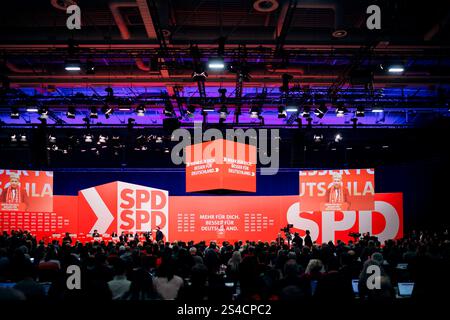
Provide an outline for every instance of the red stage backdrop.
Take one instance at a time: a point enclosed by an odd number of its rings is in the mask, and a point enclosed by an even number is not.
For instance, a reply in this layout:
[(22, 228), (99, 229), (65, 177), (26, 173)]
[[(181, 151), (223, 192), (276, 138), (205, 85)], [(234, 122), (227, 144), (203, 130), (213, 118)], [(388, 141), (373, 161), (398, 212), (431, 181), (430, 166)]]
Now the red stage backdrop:
[(374, 169), (350, 169), (348, 170), (303, 170), (299, 172), (300, 188), (300, 200), (303, 210), (374, 210), (374, 197), (375, 193), (374, 178)]
[(0, 169), (0, 210), (5, 211), (38, 212), (53, 212), (53, 172), (45, 171), (13, 170), (6, 170)]
[[(291, 232), (299, 232), (302, 237), (306, 230), (310, 230), (313, 241), (319, 243), (339, 240), (348, 241), (350, 232), (369, 232), (383, 240), (401, 238), (403, 234), (403, 206), (401, 193), (375, 194), (374, 210), (346, 211), (305, 211), (297, 196), (226, 196), (222, 197), (208, 196), (195, 197), (183, 196), (168, 197), (167, 191), (120, 182), (107, 184), (80, 191), (79, 197), (66, 197), (55, 196), (55, 210), (66, 220), (72, 222), (64, 231), (83, 233), (89, 233), (96, 229), (101, 233), (110, 233), (114, 231), (141, 232), (152, 230), (159, 224), (168, 240), (220, 241), (227, 240), (232, 241), (249, 239), (267, 241), (275, 240), (281, 229), (289, 223), (295, 225)], [(72, 204), (78, 198), (78, 205), (63, 205), (63, 203)]]
[(310, 230), (312, 239), (319, 243), (340, 240), (347, 241), (353, 239), (349, 236), (349, 232), (368, 232), (379, 237), (381, 241), (389, 239), (399, 238), (403, 237), (403, 206), (401, 193), (375, 194), (375, 210), (347, 211), (307, 211), (303, 209), (296, 196), (257, 196), (235, 197), (231, 196), (221, 197), (206, 196), (202, 197), (170, 197), (169, 226), (171, 240), (232, 240), (255, 240), (268, 241), (275, 240), (281, 229), (289, 223), (295, 225), (291, 232), (299, 232), (300, 236), (305, 236), (305, 230)]
[(226, 190), (252, 192), (256, 192), (256, 147), (251, 145), (235, 142), (228, 140), (221, 139), (188, 146), (186, 148), (186, 192), (193, 192), (219, 190)]

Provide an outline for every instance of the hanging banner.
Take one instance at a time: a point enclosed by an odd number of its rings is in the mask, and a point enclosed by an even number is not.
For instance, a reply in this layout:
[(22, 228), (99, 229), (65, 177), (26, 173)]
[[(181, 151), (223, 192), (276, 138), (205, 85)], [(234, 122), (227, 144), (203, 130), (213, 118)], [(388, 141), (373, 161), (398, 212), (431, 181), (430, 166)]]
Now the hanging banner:
[(252, 192), (256, 192), (256, 147), (251, 145), (231, 141), (220, 139), (192, 145), (186, 147), (186, 192), (201, 192), (222, 190)]

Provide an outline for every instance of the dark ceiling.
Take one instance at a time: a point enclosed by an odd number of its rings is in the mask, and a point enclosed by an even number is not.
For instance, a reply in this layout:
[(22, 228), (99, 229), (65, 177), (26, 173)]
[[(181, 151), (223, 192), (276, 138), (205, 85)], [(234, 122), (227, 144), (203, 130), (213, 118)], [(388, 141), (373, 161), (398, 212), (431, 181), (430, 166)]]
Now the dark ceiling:
[[(126, 124), (126, 119), (134, 116), (134, 108), (142, 103), (146, 106), (147, 116), (137, 120), (138, 124), (161, 126), (167, 106), (174, 111), (169, 116), (178, 117), (187, 127), (195, 121), (219, 122), (219, 115), (210, 112), (208, 121), (201, 112), (205, 106), (216, 110), (225, 105), (227, 109), (227, 124), (245, 123), (259, 125), (296, 126), (295, 120), (307, 106), (311, 110), (312, 125), (349, 125), (357, 106), (369, 110), (380, 107), (387, 110), (386, 115), (368, 114), (358, 122), (363, 125), (419, 125), (427, 120), (448, 116), (450, 73), (450, 39), (449, 35), (450, 3), (446, 1), (430, 1), (419, 3), (403, 0), (368, 1), (302, 0), (259, 1), (255, 0), (121, 0), (117, 1), (69, 0), (25, 0), (2, 3), (0, 14), (0, 70), (2, 81), (0, 104), (0, 121), (12, 125), (28, 125), (39, 122), (38, 116), (25, 110), (30, 107), (45, 107), (50, 109), (49, 125), (57, 124), (84, 125), (83, 118), (88, 117), (92, 106), (101, 108), (105, 104), (106, 88), (113, 88), (113, 96), (107, 102), (117, 111), (120, 106), (130, 106), (129, 112), (124, 109), (108, 119), (91, 120), (91, 124), (98, 123), (116, 125)], [(67, 30), (65, 7), (74, 2), (81, 8), (81, 30)], [(372, 4), (380, 5), (382, 17), (381, 30), (367, 30), (367, 7)], [(224, 43), (223, 54), (227, 69), (219, 71), (206, 70), (208, 59), (218, 56), (219, 43)], [(81, 72), (67, 72), (64, 67), (71, 60), (81, 63)], [(298, 112), (288, 113), (286, 118), (278, 118), (279, 106), (297, 108)], [(336, 120), (334, 111), (337, 106), (347, 107), (349, 116)], [(319, 105), (328, 106), (328, 113), (322, 118), (315, 117), (312, 112)], [(64, 118), (67, 106), (77, 106), (76, 120)], [(247, 115), (255, 105), (265, 119), (264, 123)], [(390, 74), (386, 69), (393, 64), (406, 68), (402, 74)], [(292, 76), (286, 92), (280, 89), (284, 73)], [(21, 119), (10, 119), (10, 107), (19, 108)], [(193, 78), (193, 71), (207, 71), (207, 76), (199, 80)], [(187, 117), (188, 106), (195, 108), (193, 116)], [(221, 99), (218, 89), (227, 89)], [(345, 37), (334, 37), (337, 30)], [(94, 66), (95, 72), (87, 71)]]

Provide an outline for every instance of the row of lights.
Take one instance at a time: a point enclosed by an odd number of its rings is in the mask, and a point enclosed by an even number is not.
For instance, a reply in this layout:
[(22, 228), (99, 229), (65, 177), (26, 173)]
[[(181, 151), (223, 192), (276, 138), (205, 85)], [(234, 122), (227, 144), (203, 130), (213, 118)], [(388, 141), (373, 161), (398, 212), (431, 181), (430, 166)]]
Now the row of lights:
[[(44, 107), (30, 107), (26, 108), (26, 112), (31, 113), (39, 113), (39, 119), (47, 119), (49, 112), (48, 108)], [(114, 108), (108, 105), (106, 105), (101, 108), (101, 112), (104, 114), (107, 119), (114, 113)], [(76, 119), (76, 108), (72, 106), (67, 108), (66, 116), (70, 119)], [(11, 107), (10, 119), (20, 119), (20, 112), (18, 107)], [(137, 116), (145, 116), (146, 108), (142, 105), (135, 108), (135, 112)], [(91, 107), (90, 110), (89, 117), (93, 119), (97, 119), (99, 114), (97, 107)], [(132, 109), (129, 107), (119, 107), (118, 110), (121, 111), (129, 111)]]
[[(281, 105), (278, 109), (278, 118), (286, 118), (288, 112), (299, 112), (299, 108), (294, 106), (285, 107)], [(313, 110), (313, 113), (320, 119), (324, 117), (328, 110), (328, 108), (323, 104)], [(343, 106), (337, 106), (335, 112), (337, 117), (342, 117), (348, 114), (348, 109)], [(304, 118), (310, 118), (311, 114), (311, 107), (304, 107), (300, 114)], [(365, 108), (360, 106), (356, 108), (355, 113), (355, 117), (365, 117)], [(379, 107), (373, 107), (371, 111), (374, 113), (380, 113), (384, 112), (384, 109)]]
[[(311, 112), (320, 119), (322, 119), (328, 111), (328, 108), (323, 104), (312, 111), (310, 107), (304, 107), (302, 111), (298, 114), (304, 118), (311, 118)], [(292, 106), (285, 107), (281, 105), (278, 109), (278, 118), (286, 118), (288, 112), (299, 112), (299, 108)], [(27, 108), (26, 112), (36, 112), (40, 114), (39, 118), (43, 120), (48, 118), (48, 108), (44, 107), (39, 108)], [(258, 106), (252, 106), (249, 112), (251, 118), (261, 118), (262, 108)], [(222, 105), (217, 111), (219, 114), (221, 120), (225, 120), (229, 113), (228, 109), (226, 105)], [(114, 108), (106, 105), (101, 108), (101, 111), (107, 119), (114, 113)], [(337, 117), (342, 117), (348, 114), (348, 109), (343, 106), (337, 106), (335, 112)], [(76, 108), (72, 106), (73, 107), (68, 107), (66, 114), (67, 118), (72, 119), (76, 119)], [(146, 109), (144, 105), (140, 105), (134, 109), (137, 116), (145, 116)], [(97, 107), (90, 107), (89, 119), (97, 119), (99, 114)], [(11, 119), (20, 119), (20, 113), (16, 106), (11, 109)], [(364, 117), (365, 113), (365, 107), (357, 107), (355, 111), (355, 117)], [(164, 110), (164, 115), (170, 117), (174, 115), (174, 109), (166, 106)], [(195, 107), (191, 105), (187, 108), (186, 112), (187, 116), (192, 117), (195, 111)], [(213, 106), (202, 108), (202, 114), (206, 114), (209, 112), (214, 112), (216, 111)], [(377, 107), (373, 107), (371, 111), (374, 113), (380, 113), (384, 112), (384, 109)], [(130, 111), (132, 107), (119, 107), (118, 111)]]

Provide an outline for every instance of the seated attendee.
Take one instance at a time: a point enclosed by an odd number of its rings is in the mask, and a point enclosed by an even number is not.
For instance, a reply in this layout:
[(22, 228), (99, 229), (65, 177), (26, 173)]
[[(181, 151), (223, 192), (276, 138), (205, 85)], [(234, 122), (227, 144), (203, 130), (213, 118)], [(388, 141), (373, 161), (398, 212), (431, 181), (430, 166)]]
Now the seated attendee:
[(322, 261), (318, 259), (311, 259), (308, 264), (304, 274), (300, 277), (304, 281), (309, 288), (306, 291), (307, 296), (314, 296), (317, 286), (318, 282), (326, 275)]
[(362, 299), (366, 298), (371, 290), (368, 285), (368, 281), (369, 277), (373, 275), (374, 271), (369, 270), (376, 268), (380, 275), (380, 276), (387, 277), (387, 275), (382, 265), (383, 263), (383, 256), (379, 253), (374, 253), (364, 264), (361, 272), (359, 278), (358, 286), (359, 296)]
[(115, 300), (122, 299), (125, 293), (129, 291), (131, 283), (131, 281), (127, 280), (125, 273), (125, 262), (121, 259), (117, 259), (114, 263), (114, 271), (115, 275), (113, 280), (107, 282), (112, 294), (112, 299)]
[(233, 281), (237, 281), (239, 277), (239, 266), (242, 261), (241, 253), (238, 251), (234, 251), (231, 258), (229, 259), (226, 272), (228, 277)]
[[(275, 285), (275, 291), (280, 297), (283, 295), (283, 291), (289, 287), (290, 289), (284, 293), (290, 292), (303, 297), (307, 296), (307, 289), (308, 287), (306, 281), (300, 277), (301, 268), (294, 259), (289, 259), (285, 264), (283, 270), (283, 276)], [(292, 287), (296, 287), (295, 291)]]
[(98, 230), (94, 230), (92, 234), (92, 237), (96, 238), (94, 237), (100, 237), (101, 236), (98, 232)]
[(393, 300), (396, 296), (395, 291), (388, 276), (384, 275), (385, 276), (379, 276), (374, 278), (374, 283), (379, 283), (379, 288), (375, 288), (370, 290), (367, 290), (367, 296), (368, 300), (375, 301), (380, 301), (380, 302)]
[(45, 291), (43, 286), (39, 283), (34, 280), (33, 275), (33, 267), (30, 261), (28, 261), (23, 265), (23, 269), (18, 272), (23, 272), (23, 279), (17, 283), (13, 288), (20, 291), (26, 296), (27, 300), (41, 300), (45, 299)]
[(177, 298), (178, 292), (184, 283), (182, 278), (174, 274), (174, 270), (175, 268), (172, 261), (166, 261), (161, 264), (161, 266), (157, 269), (156, 276), (153, 281), (153, 284), (156, 291), (163, 299), (168, 300), (172, 300)]
[(184, 286), (181, 288), (177, 299), (184, 301), (202, 301), (208, 299), (206, 282), (208, 277), (208, 270), (206, 266), (202, 264), (197, 264), (192, 268), (191, 273), (191, 284), (188, 286)]

